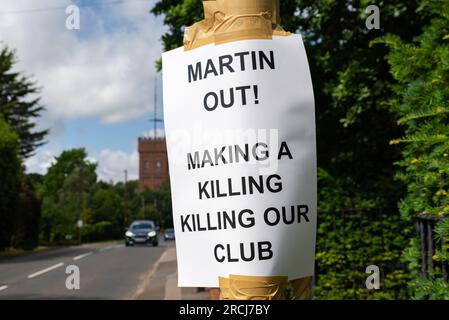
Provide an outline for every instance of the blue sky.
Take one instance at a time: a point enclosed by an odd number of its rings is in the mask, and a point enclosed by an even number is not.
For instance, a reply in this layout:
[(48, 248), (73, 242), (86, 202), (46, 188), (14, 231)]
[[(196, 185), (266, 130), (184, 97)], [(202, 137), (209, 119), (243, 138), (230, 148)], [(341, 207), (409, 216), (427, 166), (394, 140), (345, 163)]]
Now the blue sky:
[[(46, 145), (38, 150), (37, 155), (26, 161), (27, 171), (44, 173), (58, 155), (64, 150), (80, 147), (86, 148), (92, 161), (98, 162), (98, 177), (106, 181), (118, 181), (123, 179), (123, 170), (128, 169), (130, 178), (137, 178), (138, 166), (137, 137), (151, 134), (153, 125), (149, 120), (153, 115), (155, 80), (157, 85), (158, 114), (162, 115), (162, 98), (161, 78), (154, 68), (154, 61), (159, 58), (162, 51), (161, 36), (165, 29), (161, 17), (155, 17), (148, 12), (156, 1), (152, 0), (38, 0), (0, 0), (0, 41), (17, 51), (19, 61), (15, 69), (33, 77), (41, 88), (42, 101), (47, 110), (38, 122), (39, 128), (49, 128), (51, 132)], [(70, 30), (66, 29), (66, 21), (69, 16), (65, 11), (66, 6), (76, 4), (80, 10), (80, 30)], [(157, 134), (164, 134), (161, 123)]]

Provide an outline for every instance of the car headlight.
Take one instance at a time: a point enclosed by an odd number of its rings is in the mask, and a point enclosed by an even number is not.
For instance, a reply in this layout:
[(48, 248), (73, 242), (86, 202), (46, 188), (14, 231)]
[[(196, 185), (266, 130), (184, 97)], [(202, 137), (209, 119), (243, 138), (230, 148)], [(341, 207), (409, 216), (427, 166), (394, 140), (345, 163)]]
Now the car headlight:
[(148, 233), (148, 237), (152, 237), (156, 236), (156, 232), (155, 231), (151, 231)]
[(128, 237), (132, 237), (135, 235), (130, 231), (128, 231), (124, 234)]

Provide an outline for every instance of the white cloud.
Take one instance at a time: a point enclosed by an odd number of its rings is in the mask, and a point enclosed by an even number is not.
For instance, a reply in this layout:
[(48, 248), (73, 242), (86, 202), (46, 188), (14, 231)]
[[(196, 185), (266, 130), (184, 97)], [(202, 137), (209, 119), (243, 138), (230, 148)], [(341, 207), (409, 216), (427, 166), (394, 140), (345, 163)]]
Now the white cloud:
[[(154, 61), (160, 56), (161, 46), (159, 39), (163, 29), (161, 21), (147, 12), (154, 1), (146, 2), (129, 2), (124, 4), (102, 7), (102, 15), (90, 7), (81, 7), (81, 30), (67, 30), (65, 26), (66, 15), (64, 10), (57, 10), (31, 13), (13, 14), (2, 14), (0, 18), (0, 39), (12, 48), (16, 48), (19, 58), (18, 69), (34, 76), (42, 88), (42, 102), (47, 106), (49, 119), (71, 119), (85, 117), (93, 117), (105, 122), (121, 122), (137, 119), (152, 111), (151, 106), (155, 76)], [(68, 0), (43, 0), (38, 2), (29, 0), (0, 0), (0, 12), (8, 12), (33, 8), (62, 7), (73, 2)]]
[[(92, 163), (97, 163), (97, 173), (98, 179), (107, 182), (113, 181), (115, 183), (120, 181), (124, 181), (124, 170), (128, 170), (128, 180), (133, 180), (138, 179), (139, 159), (137, 151), (133, 152), (130, 154), (117, 150), (104, 149), (97, 154), (93, 153), (88, 154), (87, 160)], [(43, 149), (33, 157), (26, 160), (25, 164), (28, 172), (38, 173), (45, 175), (47, 172), (49, 167), (56, 162), (56, 158), (61, 154), (62, 150), (56, 149)]]
[(25, 165), (28, 173), (29, 172), (42, 174), (46, 174), (49, 167), (56, 162), (55, 157), (60, 154), (60, 150), (43, 149), (39, 152), (33, 157), (30, 158), (25, 161)]
[(111, 181), (116, 182), (124, 180), (124, 171), (127, 170), (128, 172), (128, 180), (133, 180), (138, 179), (138, 175), (139, 159), (137, 151), (130, 154), (121, 151), (105, 149), (106, 150), (102, 150), (98, 156), (98, 164), (97, 173), (99, 180), (107, 182)]

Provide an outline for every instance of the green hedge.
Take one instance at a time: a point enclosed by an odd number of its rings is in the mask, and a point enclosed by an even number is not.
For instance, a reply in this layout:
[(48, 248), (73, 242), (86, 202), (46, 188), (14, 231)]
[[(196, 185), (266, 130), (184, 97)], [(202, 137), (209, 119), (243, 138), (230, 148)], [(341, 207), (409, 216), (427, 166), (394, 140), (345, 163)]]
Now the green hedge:
[[(388, 59), (391, 73), (398, 83), (395, 88), (398, 97), (390, 105), (399, 118), (397, 123), (405, 129), (405, 135), (389, 142), (402, 147), (402, 159), (399, 163), (397, 178), (407, 185), (407, 192), (400, 204), (400, 210), (403, 220), (413, 225), (418, 214), (440, 220), (436, 225), (434, 240), (447, 244), (438, 250), (432, 258), (440, 263), (449, 261), (449, 249), (447, 245), (449, 234), (449, 121), (449, 1), (441, 1), (421, 0), (421, 14), (428, 14), (432, 17), (420, 36), (416, 37), (411, 43), (394, 36), (387, 37), (382, 40), (392, 49)], [(420, 248), (422, 244), (417, 237), (411, 237), (410, 244), (405, 251), (404, 256), (409, 263), (410, 272), (414, 279), (409, 284), (415, 299), (449, 299), (449, 284), (442, 279), (441, 272), (437, 267), (426, 277), (421, 276)]]
[(83, 242), (103, 241), (117, 239), (118, 235), (113, 224), (108, 221), (101, 221), (93, 225), (89, 224), (86, 224), (83, 226), (82, 233)]
[[(318, 221), (316, 259), (316, 274), (314, 294), (316, 299), (408, 299), (407, 284), (409, 277), (406, 272), (405, 266), (401, 261), (401, 254), (413, 230), (402, 222), (396, 209), (389, 210), (379, 209), (366, 209), (362, 210), (318, 212)], [(380, 282), (382, 287), (378, 290), (368, 290), (365, 284), (366, 278), (370, 275), (364, 272), (369, 265), (377, 265), (381, 273)]]

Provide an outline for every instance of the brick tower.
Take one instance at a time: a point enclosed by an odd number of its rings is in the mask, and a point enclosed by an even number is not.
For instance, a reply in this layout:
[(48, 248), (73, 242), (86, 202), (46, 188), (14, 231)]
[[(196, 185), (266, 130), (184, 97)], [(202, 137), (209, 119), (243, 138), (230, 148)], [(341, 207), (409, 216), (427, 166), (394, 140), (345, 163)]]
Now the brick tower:
[(138, 142), (139, 162), (139, 189), (142, 190), (145, 188), (152, 190), (159, 188), (169, 175), (168, 168), (168, 162), (165, 138), (139, 138)]

